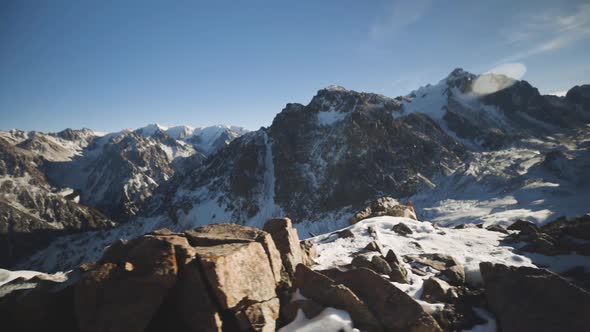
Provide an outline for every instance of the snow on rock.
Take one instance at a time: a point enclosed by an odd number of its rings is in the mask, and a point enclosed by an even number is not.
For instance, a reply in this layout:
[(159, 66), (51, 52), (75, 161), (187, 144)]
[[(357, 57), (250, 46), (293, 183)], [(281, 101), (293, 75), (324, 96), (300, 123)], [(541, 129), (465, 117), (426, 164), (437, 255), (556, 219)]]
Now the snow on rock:
[(192, 143), (197, 149), (206, 155), (210, 155), (229, 143), (236, 138), (248, 132), (245, 128), (235, 126), (215, 125), (216, 126), (202, 127), (194, 129), (191, 135), (185, 138), (185, 141)]
[(497, 324), (495, 318), (487, 311), (483, 309), (479, 308), (473, 308), (476, 313), (483, 318), (487, 320), (488, 321), (484, 324), (477, 325), (472, 328), (468, 330), (464, 330), (463, 332), (496, 332), (497, 330)]
[(192, 135), (195, 130), (195, 129), (189, 126), (174, 126), (176, 127), (171, 127), (165, 130), (168, 135), (177, 140), (182, 140), (187, 137), (191, 135)]
[(454, 171), (450, 176), (440, 177), (436, 179), (434, 188), (422, 191), (408, 199), (416, 205), (418, 217), (445, 226), (450, 226), (467, 223), (501, 224), (506, 226), (519, 219), (526, 219), (542, 225), (560, 216), (577, 216), (588, 212), (588, 202), (590, 198), (590, 187), (583, 185), (590, 182), (590, 174), (581, 170), (590, 168), (590, 150), (587, 146), (590, 139), (590, 131), (586, 130), (558, 137), (548, 137), (543, 141), (532, 139), (522, 141), (502, 150), (472, 152), (464, 166)]
[(326, 308), (317, 316), (311, 319), (306, 318), (302, 310), (299, 310), (294, 321), (278, 330), (280, 332), (313, 332), (317, 331), (330, 332), (358, 332), (358, 329), (354, 329), (352, 320), (349, 314), (345, 311), (332, 308)]
[(144, 127), (139, 128), (134, 131), (143, 137), (150, 137), (157, 133), (161, 131), (165, 131), (169, 128), (156, 123), (154, 124), (150, 124)]
[(320, 112), (318, 114), (318, 123), (322, 126), (328, 126), (341, 121), (347, 116), (347, 114), (334, 110), (330, 111), (326, 111)]
[[(335, 238), (335, 236), (325, 235), (315, 237), (311, 239), (317, 245), (319, 257), (316, 261), (321, 269), (326, 269), (352, 262), (353, 254), (360, 252), (372, 240), (367, 231), (368, 226), (376, 227), (380, 234), (380, 239), (385, 251), (391, 249), (399, 256), (420, 253), (438, 253), (453, 256), (465, 269), (467, 281), (473, 284), (482, 283), (479, 268), (479, 262), (490, 262), (518, 266), (534, 266), (530, 258), (515, 253), (514, 248), (500, 244), (504, 234), (474, 227), (463, 229), (437, 228), (431, 223), (398, 217), (377, 217), (364, 220), (347, 228), (355, 234), (354, 238)], [(413, 275), (414, 284), (395, 284), (409, 294), (417, 298), (422, 284), (421, 278)], [(414, 232), (406, 236), (402, 236), (391, 230), (393, 226), (401, 222), (408, 226)]]
[(22, 278), (28, 280), (36, 276), (44, 276), (48, 278), (52, 278), (56, 279), (61, 280), (66, 278), (64, 273), (60, 272), (53, 275), (49, 275), (41, 272), (25, 270), (11, 271), (3, 269), (0, 269), (0, 286), (8, 283), (18, 278)]

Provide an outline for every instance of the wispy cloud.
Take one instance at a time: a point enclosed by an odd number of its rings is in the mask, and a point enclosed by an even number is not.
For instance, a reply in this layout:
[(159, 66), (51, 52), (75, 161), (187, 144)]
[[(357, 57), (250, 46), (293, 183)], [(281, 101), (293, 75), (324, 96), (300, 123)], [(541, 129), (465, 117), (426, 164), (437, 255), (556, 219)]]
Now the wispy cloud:
[(505, 39), (505, 44), (522, 44), (528, 47), (503, 59), (498, 62), (511, 62), (519, 60), (535, 55), (559, 50), (576, 43), (590, 38), (590, 4), (582, 4), (574, 8), (568, 13), (553, 10), (529, 15), (521, 17), (517, 17), (518, 23), (504, 31)]
[(384, 14), (377, 18), (369, 28), (368, 35), (370, 41), (375, 42), (380, 42), (395, 36), (398, 33), (404, 28), (418, 21), (426, 12), (431, 6), (433, 0), (395, 0), (385, 9)]

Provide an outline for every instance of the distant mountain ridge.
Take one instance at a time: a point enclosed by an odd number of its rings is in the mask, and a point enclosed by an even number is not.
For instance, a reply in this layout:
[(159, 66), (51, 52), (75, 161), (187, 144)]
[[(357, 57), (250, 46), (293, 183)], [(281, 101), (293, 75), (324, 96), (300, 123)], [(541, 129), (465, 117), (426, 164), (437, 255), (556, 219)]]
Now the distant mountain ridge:
[[(590, 179), (583, 170), (590, 165), (590, 107), (590, 85), (574, 87), (563, 97), (542, 95), (527, 82), (493, 74), (476, 75), (457, 68), (438, 83), (420, 88), (405, 96), (393, 98), (377, 94), (352, 91), (336, 85), (320, 90), (308, 105), (289, 103), (275, 118), (270, 126), (250, 133), (233, 127), (194, 128), (182, 126), (168, 128), (156, 124), (96, 138), (64, 160), (45, 162), (41, 170), (57, 188), (77, 188), (82, 204), (88, 203), (119, 221), (132, 221), (113, 229), (60, 239), (20, 266), (46, 270), (64, 269), (75, 261), (90, 261), (115, 239), (126, 238), (160, 227), (179, 231), (221, 221), (259, 226), (270, 217), (289, 215), (304, 236), (309, 231), (320, 233), (344, 227), (352, 214), (375, 198), (389, 195), (405, 201), (414, 201), (419, 215), (444, 224), (481, 222), (503, 223), (530, 215), (539, 224), (562, 213), (574, 215), (588, 212), (585, 203), (590, 196), (586, 186)], [(85, 245), (70, 244), (77, 241)]]
[(54, 237), (86, 230), (110, 228), (137, 214), (143, 201), (148, 198), (159, 185), (172, 177), (175, 172), (181, 171), (188, 160), (194, 165), (198, 164), (205, 158), (247, 130), (237, 127), (216, 126), (192, 131), (186, 138), (193, 140), (195, 144), (175, 138), (157, 126), (151, 125), (137, 130), (127, 130), (116, 133), (100, 134), (88, 129), (75, 130), (69, 129), (56, 133), (27, 132), (18, 130), (0, 131), (0, 232), (0, 246), (6, 254), (2, 255), (1, 264), (5, 265), (48, 244)]

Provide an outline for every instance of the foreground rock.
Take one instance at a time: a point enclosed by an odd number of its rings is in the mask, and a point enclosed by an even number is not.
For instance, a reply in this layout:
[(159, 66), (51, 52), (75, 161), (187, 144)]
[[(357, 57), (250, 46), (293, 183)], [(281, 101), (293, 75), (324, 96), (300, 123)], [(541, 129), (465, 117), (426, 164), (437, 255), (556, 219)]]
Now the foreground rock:
[(411, 255), (406, 255), (405, 259), (412, 263), (418, 271), (425, 267), (429, 267), (438, 271), (439, 271), (438, 276), (454, 286), (459, 286), (465, 283), (465, 274), (464, 267), (458, 263), (456, 259), (451, 256), (437, 253), (423, 253), (425, 254)]
[(366, 303), (382, 325), (385, 331), (400, 332), (404, 331), (415, 332), (441, 331), (439, 326), (432, 316), (425, 312), (424, 310), (417, 302), (404, 292), (374, 272), (364, 268), (342, 272), (333, 270), (330, 276), (334, 281), (347, 287), (353, 291), (360, 299)]
[[(280, 310), (280, 293), (291, 281), (286, 269), (302, 259), (302, 246), (308, 253), (315, 252), (311, 243), (301, 245), (290, 223), (283, 219), (273, 224), (279, 250), (271, 234), (255, 228), (228, 224), (215, 224), (182, 233), (159, 230), (127, 242), (118, 241), (109, 247), (100, 260), (81, 269), (64, 284), (46, 281), (30, 286), (30, 281), (20, 285), (18, 279), (0, 287), (0, 294), (6, 294), (0, 300), (0, 324), (9, 330), (32, 331), (42, 330), (136, 332), (143, 331), (275, 331)], [(286, 257), (289, 261), (285, 265), (280, 257)]]
[(378, 199), (370, 204), (369, 206), (355, 214), (350, 220), (350, 224), (354, 224), (364, 219), (381, 216), (405, 217), (417, 220), (417, 218), (413, 206), (410, 204), (401, 205), (398, 201), (390, 197), (384, 197)]
[(308, 260), (309, 256), (305, 258), (301, 246), (297, 230), (292, 227), (292, 221), (288, 218), (274, 218), (276, 219), (271, 219), (266, 222), (263, 229), (270, 234), (281, 254), (281, 257), (284, 270), (287, 275), (286, 280), (291, 279), (295, 273), (295, 269), (297, 265), (303, 263), (304, 259)]
[(533, 331), (537, 332), (550, 331), (588, 331), (590, 324), (590, 294), (580, 288), (576, 287), (557, 275), (545, 270), (526, 267), (509, 267), (501, 264), (481, 263), (480, 267), (484, 283), (486, 297), (492, 311), (496, 316), (499, 325), (503, 332), (522, 332)]
[(321, 273), (312, 270), (302, 265), (298, 265), (296, 272), (294, 286), (300, 291), (302, 295), (326, 307), (333, 307), (347, 311), (351, 316), (356, 327), (363, 331), (383, 331), (383, 327), (378, 322), (366, 303), (359, 299), (357, 295), (347, 287), (339, 284), (330, 278)]
[(507, 229), (510, 230), (518, 230), (518, 233), (512, 234), (504, 240), (509, 243), (522, 242), (526, 244), (519, 249), (528, 252), (533, 252), (551, 256), (568, 254), (574, 252), (580, 255), (590, 256), (590, 219), (590, 215), (584, 215), (577, 218), (568, 219), (564, 218), (559, 218), (547, 224), (540, 228), (530, 222), (522, 220), (518, 220)]

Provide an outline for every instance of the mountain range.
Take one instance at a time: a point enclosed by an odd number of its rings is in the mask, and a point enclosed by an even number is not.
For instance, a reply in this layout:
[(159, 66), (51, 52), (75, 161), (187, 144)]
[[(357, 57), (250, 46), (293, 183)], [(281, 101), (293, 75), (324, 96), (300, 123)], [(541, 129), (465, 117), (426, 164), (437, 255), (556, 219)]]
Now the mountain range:
[(216, 126), (196, 129), (184, 126), (168, 128), (156, 124), (133, 130), (102, 134), (86, 129), (47, 133), (13, 130), (0, 133), (0, 266), (25, 268), (48, 272), (66, 270), (100, 257), (104, 248), (117, 239), (128, 239), (161, 227), (180, 231), (221, 221), (261, 227), (270, 218), (289, 215), (300, 234), (323, 233), (345, 227), (354, 213), (379, 197), (392, 196), (403, 202), (412, 202), (420, 219), (446, 226), (474, 223), (507, 225), (522, 217), (541, 225), (561, 215), (573, 216), (590, 212), (587, 203), (590, 198), (590, 85), (572, 87), (564, 97), (543, 95), (527, 82), (495, 74), (476, 75), (457, 68), (438, 83), (422, 87), (405, 96), (393, 98), (377, 94), (358, 92), (335, 86), (319, 90), (308, 105), (291, 103), (278, 113), (270, 126), (252, 132), (239, 127)]

